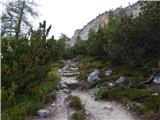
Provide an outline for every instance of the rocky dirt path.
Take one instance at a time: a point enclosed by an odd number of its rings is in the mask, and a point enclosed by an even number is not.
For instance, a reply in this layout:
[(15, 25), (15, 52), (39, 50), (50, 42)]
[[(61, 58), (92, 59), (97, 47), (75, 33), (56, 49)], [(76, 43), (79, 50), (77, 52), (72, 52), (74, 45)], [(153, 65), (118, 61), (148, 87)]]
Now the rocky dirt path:
[(82, 104), (84, 104), (89, 120), (137, 120), (119, 104), (115, 103), (115, 102), (99, 101), (95, 101), (90, 95), (90, 94), (78, 91), (74, 91), (73, 90), (72, 95), (77, 96), (79, 96), (81, 98)]
[(48, 111), (49, 111), (49, 116), (45, 117), (45, 118), (38, 116), (29, 117), (25, 120), (70, 120), (70, 117), (73, 112), (73, 111), (67, 104), (67, 100), (71, 95), (75, 96), (79, 96), (86, 111), (87, 120), (138, 120), (132, 116), (129, 112), (124, 109), (121, 105), (114, 102), (100, 101), (95, 101), (90, 92), (83, 92), (74, 88), (78, 88), (79, 83), (76, 79), (75, 77), (78, 72), (77, 64), (75, 62), (71, 61), (67, 61), (65, 66), (61, 69), (60, 68), (59, 72), (61, 76), (61, 80), (56, 93), (56, 101), (51, 104), (47, 105), (44, 109)]

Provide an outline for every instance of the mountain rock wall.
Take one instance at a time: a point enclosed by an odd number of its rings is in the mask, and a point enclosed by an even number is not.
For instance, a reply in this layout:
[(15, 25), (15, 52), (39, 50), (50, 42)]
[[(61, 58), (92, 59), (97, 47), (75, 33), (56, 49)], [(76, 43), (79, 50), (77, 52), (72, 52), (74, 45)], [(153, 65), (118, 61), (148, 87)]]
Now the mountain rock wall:
[[(81, 40), (86, 40), (88, 39), (88, 35), (90, 30), (91, 29), (97, 32), (99, 27), (101, 26), (102, 27), (106, 24), (108, 23), (109, 19), (109, 13), (107, 12), (105, 12), (101, 14), (94, 19), (92, 20), (86, 25), (81, 29), (77, 29), (69, 42), (70, 46), (73, 46), (76, 42), (77, 37), (79, 36)], [(136, 2), (136, 3), (125, 8), (123, 8), (125, 12), (127, 15), (132, 17), (133, 18), (137, 17), (141, 11), (141, 8), (146, 5), (146, 2), (142, 1), (140, 1)], [(119, 8), (118, 8), (112, 12), (116, 13), (115, 14), (119, 12)]]

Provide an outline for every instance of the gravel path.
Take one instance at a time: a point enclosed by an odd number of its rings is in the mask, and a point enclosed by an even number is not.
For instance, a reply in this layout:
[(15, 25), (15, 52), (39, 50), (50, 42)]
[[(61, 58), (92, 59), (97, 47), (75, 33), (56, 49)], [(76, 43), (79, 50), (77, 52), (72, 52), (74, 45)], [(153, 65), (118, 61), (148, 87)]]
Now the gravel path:
[(87, 92), (83, 92), (79, 90), (71, 90), (71, 94), (70, 91), (69, 93), (70, 89), (69, 87), (66, 87), (66, 80), (69, 81), (71, 80), (72, 84), (73, 83), (76, 81), (75, 78), (77, 68), (76, 67), (75, 68), (76, 64), (70, 61), (68, 61), (65, 67), (59, 70), (61, 77), (60, 87), (58, 87), (62, 89), (57, 90), (56, 95), (56, 101), (55, 101), (51, 104), (45, 105), (47, 106), (43, 109), (50, 111), (50, 115), (48, 117), (44, 118), (38, 117), (40, 116), (35, 116), (27, 117), (26, 120), (69, 120), (70, 117), (73, 112), (73, 110), (69, 108), (66, 102), (66, 100), (70, 94), (75, 96), (79, 96), (86, 110), (86, 115), (88, 119), (86, 120), (138, 120), (134, 117), (119, 104), (115, 103), (116, 102), (100, 101), (95, 101), (93, 97)]
[(85, 108), (87, 112), (88, 115), (89, 113), (89, 119), (92, 120), (137, 120), (119, 104), (118, 104), (114, 102), (100, 101), (96, 101), (87, 93), (81, 92), (77, 90), (72, 92), (72, 95), (77, 96), (79, 96), (81, 99), (83, 105), (84, 103)]

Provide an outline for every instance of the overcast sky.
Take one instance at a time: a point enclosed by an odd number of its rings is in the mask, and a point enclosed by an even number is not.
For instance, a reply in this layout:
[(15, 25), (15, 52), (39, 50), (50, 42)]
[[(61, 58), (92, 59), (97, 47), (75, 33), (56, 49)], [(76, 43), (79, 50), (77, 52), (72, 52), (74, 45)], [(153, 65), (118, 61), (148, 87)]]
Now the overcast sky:
[(120, 6), (126, 7), (129, 3), (132, 4), (138, 1), (139, 0), (33, 0), (40, 5), (39, 6), (37, 10), (38, 10), (40, 14), (38, 20), (33, 21), (34, 25), (37, 26), (40, 21), (46, 20), (48, 25), (52, 23), (52, 27), (50, 35), (54, 35), (56, 39), (59, 38), (60, 34), (63, 33), (70, 37), (75, 33), (73, 32), (77, 29), (80, 29), (90, 21), (100, 14), (111, 9), (114, 9)]

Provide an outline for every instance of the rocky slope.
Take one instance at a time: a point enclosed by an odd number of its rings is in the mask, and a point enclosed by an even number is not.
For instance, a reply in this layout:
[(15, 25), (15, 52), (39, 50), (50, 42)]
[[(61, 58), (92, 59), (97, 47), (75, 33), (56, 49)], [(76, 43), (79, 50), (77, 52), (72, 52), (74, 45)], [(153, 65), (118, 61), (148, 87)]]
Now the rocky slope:
[[(108, 12), (105, 12), (99, 15), (94, 19), (92, 20), (86, 25), (81, 29), (77, 29), (69, 42), (69, 43), (72, 47), (75, 43), (78, 36), (83, 40), (87, 40), (88, 38), (88, 34), (90, 30), (91, 29), (95, 31), (97, 31), (100, 25), (102, 28), (104, 25), (108, 23), (109, 19), (109, 15)], [(125, 8), (123, 8), (126, 13), (128, 16), (132, 16), (134, 18), (138, 16), (141, 11), (141, 7), (143, 7), (144, 6), (146, 2), (142, 1), (140, 1), (136, 2), (136, 3)], [(118, 8), (115, 10), (114, 11), (115, 14), (119, 12), (120, 9)]]

